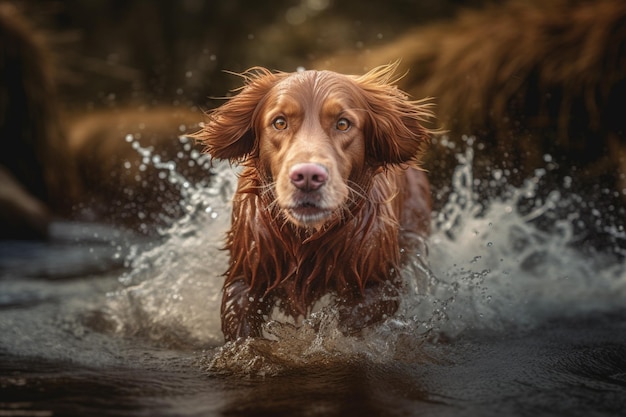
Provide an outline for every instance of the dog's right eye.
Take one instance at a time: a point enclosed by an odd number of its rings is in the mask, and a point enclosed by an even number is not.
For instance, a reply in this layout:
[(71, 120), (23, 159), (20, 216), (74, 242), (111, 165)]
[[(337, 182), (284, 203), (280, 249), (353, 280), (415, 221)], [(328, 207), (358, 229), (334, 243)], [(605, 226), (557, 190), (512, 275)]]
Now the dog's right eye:
[(286, 119), (282, 117), (278, 117), (272, 122), (272, 126), (277, 130), (285, 130), (287, 127), (287, 123)]

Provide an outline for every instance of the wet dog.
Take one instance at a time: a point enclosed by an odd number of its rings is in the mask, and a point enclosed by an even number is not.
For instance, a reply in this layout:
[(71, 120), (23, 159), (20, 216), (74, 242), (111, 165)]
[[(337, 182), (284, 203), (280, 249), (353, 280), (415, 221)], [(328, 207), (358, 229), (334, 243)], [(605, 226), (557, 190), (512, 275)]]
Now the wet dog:
[(431, 116), (427, 103), (411, 100), (393, 84), (394, 65), (377, 68), (362, 76), (350, 76), (328, 71), (306, 71), (295, 73), (271, 72), (260, 67), (244, 73), (245, 85), (239, 93), (222, 106), (211, 112), (202, 131), (195, 134), (212, 157), (239, 163), (243, 166), (233, 203), (232, 226), (227, 235), (226, 247), (230, 254), (221, 307), (222, 327), (226, 340), (262, 336), (262, 326), (276, 305), (285, 313), (295, 318), (306, 317), (315, 302), (327, 293), (334, 294), (343, 332), (352, 333), (394, 314), (398, 307), (399, 273), (403, 260), (401, 254), (403, 234), (412, 233), (423, 236), (428, 235), (431, 203), (428, 182), (418, 163), (431, 134), (422, 123)]

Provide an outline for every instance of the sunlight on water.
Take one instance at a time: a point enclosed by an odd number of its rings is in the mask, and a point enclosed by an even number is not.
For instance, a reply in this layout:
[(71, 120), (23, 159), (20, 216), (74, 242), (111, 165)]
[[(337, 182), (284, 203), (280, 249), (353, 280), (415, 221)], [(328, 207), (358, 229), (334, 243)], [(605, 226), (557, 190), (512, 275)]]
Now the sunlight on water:
[[(149, 250), (133, 252), (128, 260), (130, 271), (120, 278), (123, 289), (109, 295), (105, 311), (116, 332), (124, 335), (139, 336), (172, 347), (204, 348), (220, 346), (200, 365), (214, 372), (231, 372), (263, 375), (313, 363), (364, 357), (374, 361), (405, 360), (417, 362), (437, 359), (427, 354), (429, 344), (443, 337), (450, 339), (471, 331), (516, 331), (535, 327), (551, 319), (620, 309), (626, 296), (626, 276), (622, 262), (611, 256), (580, 251), (577, 231), (584, 220), (576, 210), (580, 197), (569, 195), (567, 188), (539, 193), (541, 180), (549, 171), (540, 169), (520, 187), (509, 186), (505, 175), (499, 171), (492, 172), (493, 178), (475, 180), (472, 168), (474, 151), (471, 138), (466, 138), (467, 148), (458, 155), (459, 164), (455, 171), (446, 205), (433, 216), (433, 233), (428, 242), (428, 261), (420, 250), (403, 272), (407, 289), (398, 314), (379, 326), (368, 330), (360, 337), (345, 337), (338, 329), (334, 310), (328, 306), (313, 314), (300, 326), (274, 320), (264, 328), (267, 339), (223, 344), (219, 316), (222, 276), (227, 264), (226, 254), (220, 248), (230, 221), (229, 202), (235, 187), (236, 175), (228, 164), (213, 165), (210, 186), (194, 185), (181, 178), (173, 164), (151, 160), (169, 171), (168, 176), (186, 185), (185, 216), (163, 232), (163, 240)], [(486, 201), (481, 201), (474, 188), (484, 180), (504, 191)], [(622, 225), (610, 225), (616, 234), (623, 233)]]

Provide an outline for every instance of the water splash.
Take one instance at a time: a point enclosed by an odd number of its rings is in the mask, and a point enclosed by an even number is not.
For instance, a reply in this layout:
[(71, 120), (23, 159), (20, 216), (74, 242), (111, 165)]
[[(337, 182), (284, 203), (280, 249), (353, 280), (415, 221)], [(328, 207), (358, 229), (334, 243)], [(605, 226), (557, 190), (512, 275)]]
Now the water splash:
[[(118, 334), (142, 337), (170, 347), (189, 348), (219, 344), (223, 342), (220, 327), (218, 311), (220, 291), (223, 280), (221, 276), (227, 265), (226, 253), (221, 249), (223, 238), (230, 220), (230, 201), (236, 181), (236, 175), (227, 163), (209, 163), (208, 156), (188, 148), (190, 160), (207, 168), (209, 182), (194, 183), (179, 172), (175, 161), (162, 161), (158, 155), (152, 156), (152, 148), (144, 148), (134, 141), (132, 145), (143, 157), (143, 162), (162, 170), (161, 179), (180, 186), (182, 198), (180, 204), (184, 214), (160, 231), (162, 238), (152, 247), (137, 245), (132, 248), (127, 260), (128, 271), (118, 279), (125, 288), (107, 295), (107, 303), (102, 312), (103, 326)], [(188, 143), (188, 138), (180, 137), (183, 144)], [(185, 155), (178, 155), (183, 160)]]
[[(299, 326), (280, 320), (270, 321), (265, 328), (266, 340), (250, 340), (224, 344), (220, 329), (219, 307), (223, 272), (227, 264), (226, 254), (220, 250), (223, 235), (230, 224), (229, 200), (233, 193), (236, 176), (227, 164), (213, 166), (211, 185), (202, 187), (188, 182), (184, 202), (186, 215), (163, 231), (164, 241), (149, 250), (136, 252), (129, 257), (130, 272), (120, 278), (125, 288), (109, 296), (106, 310), (116, 332), (141, 337), (173, 347), (197, 347), (220, 346), (202, 361), (201, 366), (213, 372), (268, 375), (311, 364), (364, 359), (371, 361), (437, 361), (442, 358), (428, 352), (433, 342), (442, 338), (450, 340), (475, 331), (512, 332), (535, 327), (553, 319), (621, 309), (626, 296), (626, 276), (623, 263), (612, 256), (579, 250), (585, 220), (578, 210), (582, 198), (569, 192), (568, 188), (544, 190), (540, 186), (549, 169), (540, 169), (520, 187), (508, 185), (506, 173), (494, 171), (489, 179), (473, 178), (474, 147), (468, 137), (466, 149), (458, 155), (459, 163), (452, 178), (451, 192), (445, 205), (433, 218), (433, 233), (428, 242), (429, 259), (424, 258), (423, 242), (416, 242), (414, 260), (401, 272), (407, 284), (398, 314), (379, 326), (369, 329), (360, 337), (345, 336), (338, 329), (335, 310), (329, 305), (323, 306)], [(484, 200), (475, 189), (481, 184), (500, 190), (496, 196)], [(614, 224), (605, 229), (619, 237), (624, 231), (622, 225)]]
[[(567, 187), (560, 190), (541, 190), (539, 184), (549, 170), (540, 169), (519, 188), (504, 185), (503, 193), (487, 201), (480, 201), (470, 184), (477, 184), (472, 174), (473, 149), (470, 142), (465, 154), (459, 156), (459, 164), (453, 178), (453, 192), (443, 210), (437, 214), (435, 232), (429, 242), (433, 272), (441, 281), (454, 302), (447, 305), (447, 320), (441, 326), (442, 331), (455, 335), (468, 329), (511, 330), (537, 326), (555, 318), (578, 316), (598, 311), (608, 311), (620, 308), (626, 295), (626, 277), (623, 263), (611, 255), (603, 256), (594, 250), (583, 252), (581, 243), (586, 236), (576, 231), (585, 229), (579, 196), (568, 192)], [(507, 179), (496, 172), (493, 180), (501, 183)]]

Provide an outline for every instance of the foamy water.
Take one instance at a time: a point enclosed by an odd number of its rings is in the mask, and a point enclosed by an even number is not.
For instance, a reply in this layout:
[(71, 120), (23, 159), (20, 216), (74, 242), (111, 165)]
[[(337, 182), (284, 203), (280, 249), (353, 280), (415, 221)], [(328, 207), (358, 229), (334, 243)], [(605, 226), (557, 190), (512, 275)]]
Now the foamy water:
[[(164, 181), (173, 178), (185, 187), (184, 209), (187, 214), (162, 233), (164, 239), (151, 249), (132, 252), (128, 259), (129, 272), (120, 277), (121, 290), (109, 293), (102, 311), (114, 332), (128, 336), (139, 336), (167, 346), (196, 349), (218, 347), (209, 354), (201, 366), (217, 372), (276, 373), (286, 368), (360, 357), (375, 361), (406, 360), (418, 362), (432, 360), (424, 346), (443, 337), (450, 339), (476, 331), (510, 332), (537, 327), (552, 319), (621, 309), (626, 297), (626, 276), (623, 263), (612, 255), (580, 250), (580, 237), (577, 230), (584, 229), (583, 219), (577, 209), (580, 197), (568, 193), (567, 187), (556, 190), (540, 189), (541, 179), (548, 171), (539, 170), (520, 187), (507, 186), (503, 172), (494, 172), (492, 178), (474, 179), (472, 167), (474, 150), (469, 139), (467, 149), (460, 153), (447, 202), (433, 217), (433, 233), (427, 243), (429, 253), (426, 261), (423, 251), (416, 252), (403, 272), (407, 290), (402, 297), (400, 310), (396, 316), (358, 337), (348, 337), (338, 332), (333, 307), (323, 308), (298, 327), (277, 320), (269, 323), (264, 331), (268, 339), (223, 344), (219, 316), (222, 276), (227, 264), (227, 254), (220, 249), (230, 221), (230, 201), (236, 182), (236, 171), (225, 162), (213, 165), (211, 186), (197, 186), (180, 177), (174, 165), (149, 159), (149, 151), (144, 157), (164, 170)], [(485, 181), (496, 184), (502, 192), (487, 201), (481, 201), (474, 189)], [(611, 224), (605, 228), (618, 237), (624, 233), (622, 225)]]

